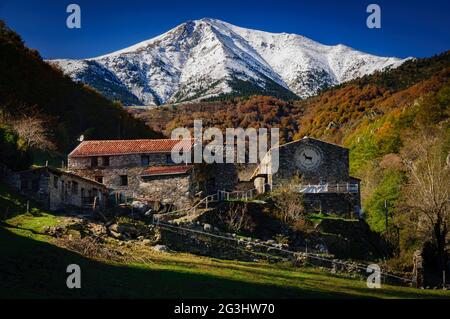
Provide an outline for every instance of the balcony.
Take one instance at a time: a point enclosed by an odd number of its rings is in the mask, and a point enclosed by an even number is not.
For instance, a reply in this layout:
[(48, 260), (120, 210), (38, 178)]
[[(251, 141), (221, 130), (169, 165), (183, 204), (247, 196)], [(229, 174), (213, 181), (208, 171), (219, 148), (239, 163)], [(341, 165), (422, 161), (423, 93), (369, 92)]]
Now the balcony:
[(327, 183), (325, 184), (303, 184), (297, 186), (297, 191), (301, 193), (315, 194), (324, 193), (359, 193), (359, 185), (354, 183), (339, 183), (335, 184)]

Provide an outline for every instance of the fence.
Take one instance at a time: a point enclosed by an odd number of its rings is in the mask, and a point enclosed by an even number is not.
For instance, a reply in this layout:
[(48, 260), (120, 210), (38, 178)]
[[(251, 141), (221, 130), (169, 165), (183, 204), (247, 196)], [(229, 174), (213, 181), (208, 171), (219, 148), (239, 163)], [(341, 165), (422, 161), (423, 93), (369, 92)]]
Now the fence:
[[(155, 218), (152, 223), (157, 227), (172, 231), (184, 236), (188, 236), (189, 234), (199, 234), (214, 238), (232, 242), (236, 245), (232, 246), (239, 250), (239, 244), (244, 245), (249, 245), (267, 248), (266, 254), (276, 258), (280, 258), (280, 256), (269, 252), (277, 251), (285, 256), (289, 256), (293, 259), (304, 258), (308, 264), (334, 270), (345, 270), (349, 272), (354, 272), (360, 275), (366, 276), (367, 274), (368, 265), (340, 260), (324, 256), (317, 253), (311, 253), (311, 250), (299, 251), (294, 251), (259, 242), (251, 238), (249, 240), (242, 237), (240, 238), (229, 236), (231, 234), (216, 234), (171, 224), (164, 222), (157, 218)], [(405, 285), (413, 282), (411, 279), (401, 277), (382, 270), (380, 274), (385, 283), (387, 281), (393, 283)]]
[(328, 184), (324, 184), (310, 185), (312, 184), (304, 185), (297, 185), (297, 191), (301, 193), (359, 193), (359, 185), (350, 183), (340, 183), (332, 184), (326, 183)]

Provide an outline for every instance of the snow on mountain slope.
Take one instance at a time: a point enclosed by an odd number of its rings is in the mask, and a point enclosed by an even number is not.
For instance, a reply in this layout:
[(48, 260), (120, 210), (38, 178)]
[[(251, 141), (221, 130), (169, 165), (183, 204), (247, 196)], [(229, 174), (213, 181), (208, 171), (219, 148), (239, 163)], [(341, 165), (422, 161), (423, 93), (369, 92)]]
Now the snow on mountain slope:
[(242, 28), (215, 19), (202, 19), (184, 23), (159, 36), (113, 53), (86, 60), (53, 60), (49, 62), (57, 65), (75, 80), (83, 82), (95, 88), (109, 98), (120, 100), (126, 105), (155, 105), (206, 98), (226, 94), (247, 94), (258, 93), (290, 98), (297, 96), (306, 97), (313, 95), (322, 89), (389, 67), (396, 67), (405, 61), (397, 58), (379, 57), (354, 50), (343, 45), (331, 46), (324, 45), (299, 35), (282, 33), (277, 34)]

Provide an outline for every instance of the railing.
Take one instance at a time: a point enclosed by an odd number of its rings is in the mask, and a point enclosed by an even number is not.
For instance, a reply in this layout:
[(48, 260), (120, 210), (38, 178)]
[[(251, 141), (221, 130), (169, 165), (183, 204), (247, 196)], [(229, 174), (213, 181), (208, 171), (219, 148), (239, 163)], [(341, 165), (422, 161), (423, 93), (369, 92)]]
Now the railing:
[(165, 218), (166, 217), (177, 217), (186, 216), (190, 214), (195, 214), (198, 209), (206, 209), (210, 208), (210, 203), (221, 201), (242, 200), (249, 200), (255, 197), (258, 193), (258, 189), (252, 189), (245, 191), (237, 191), (231, 192), (220, 190), (213, 194), (207, 196), (203, 198), (193, 206), (189, 208), (174, 211), (163, 214)]
[(359, 185), (352, 183), (340, 183), (332, 184), (328, 183), (326, 184), (318, 184), (298, 185), (297, 188), (298, 192), (303, 193), (310, 193), (314, 194), (319, 193), (359, 193)]

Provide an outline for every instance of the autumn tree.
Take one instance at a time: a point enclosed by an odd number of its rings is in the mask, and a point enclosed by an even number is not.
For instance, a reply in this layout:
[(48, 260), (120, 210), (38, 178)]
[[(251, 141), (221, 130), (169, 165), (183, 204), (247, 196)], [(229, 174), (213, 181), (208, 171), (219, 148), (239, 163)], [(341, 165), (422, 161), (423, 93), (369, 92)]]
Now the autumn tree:
[(55, 146), (51, 140), (49, 126), (47, 121), (43, 118), (36, 115), (25, 115), (21, 117), (12, 121), (12, 126), (19, 136), (20, 138), (24, 140), (28, 149), (32, 149), (33, 148), (43, 150), (54, 150)]
[(300, 182), (299, 180), (295, 180), (290, 183), (287, 183), (286, 186), (273, 190), (271, 194), (271, 197), (278, 211), (280, 217), (286, 224), (291, 224), (305, 217), (306, 213), (304, 206), (303, 199), (301, 193), (299, 193), (297, 189)]
[(403, 155), (405, 163), (410, 174), (409, 182), (404, 193), (405, 201), (403, 205), (404, 211), (411, 215), (409, 220), (418, 222), (417, 228), (423, 235), (425, 241), (431, 241), (436, 252), (438, 265), (442, 271), (445, 269), (446, 252), (446, 239), (449, 233), (450, 217), (450, 168), (445, 161), (449, 151), (445, 149), (444, 137), (442, 133), (436, 135), (427, 133), (415, 138), (415, 143), (410, 143), (411, 147), (405, 150)]
[(240, 203), (235, 203), (230, 206), (225, 213), (220, 215), (222, 222), (226, 225), (229, 230), (233, 232), (238, 233), (243, 230), (247, 230), (252, 226), (252, 222), (248, 212), (247, 206)]

